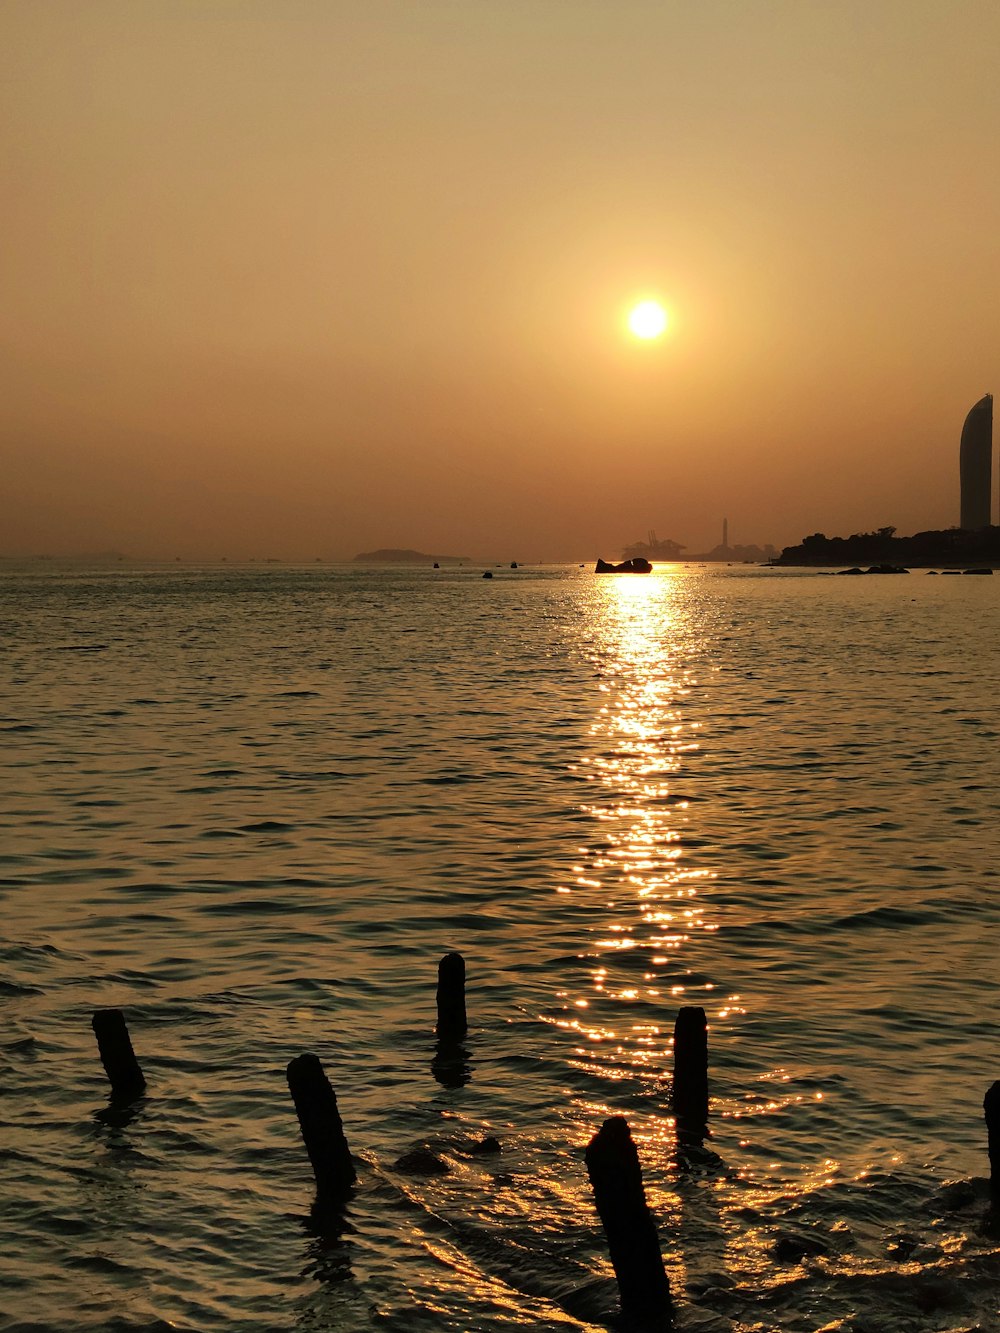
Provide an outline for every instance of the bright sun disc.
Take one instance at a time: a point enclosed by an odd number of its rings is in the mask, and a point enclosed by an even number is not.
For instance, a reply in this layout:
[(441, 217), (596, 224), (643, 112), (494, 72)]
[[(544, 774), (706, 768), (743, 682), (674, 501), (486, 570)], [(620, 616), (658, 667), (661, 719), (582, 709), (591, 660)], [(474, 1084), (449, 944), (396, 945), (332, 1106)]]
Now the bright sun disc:
[(630, 313), (628, 319), (629, 328), (635, 336), (645, 339), (651, 339), (660, 336), (665, 330), (667, 323), (667, 315), (665, 310), (658, 302), (651, 300), (646, 300), (634, 307)]

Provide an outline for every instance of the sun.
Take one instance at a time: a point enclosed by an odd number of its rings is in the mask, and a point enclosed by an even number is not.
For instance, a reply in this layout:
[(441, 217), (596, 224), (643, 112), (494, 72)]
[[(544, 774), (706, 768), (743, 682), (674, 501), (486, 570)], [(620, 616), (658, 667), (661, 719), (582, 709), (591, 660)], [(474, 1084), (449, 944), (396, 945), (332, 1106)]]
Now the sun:
[(667, 326), (668, 318), (665, 309), (656, 300), (644, 300), (635, 306), (629, 313), (628, 324), (631, 331), (636, 337), (647, 340), (657, 338), (662, 335)]

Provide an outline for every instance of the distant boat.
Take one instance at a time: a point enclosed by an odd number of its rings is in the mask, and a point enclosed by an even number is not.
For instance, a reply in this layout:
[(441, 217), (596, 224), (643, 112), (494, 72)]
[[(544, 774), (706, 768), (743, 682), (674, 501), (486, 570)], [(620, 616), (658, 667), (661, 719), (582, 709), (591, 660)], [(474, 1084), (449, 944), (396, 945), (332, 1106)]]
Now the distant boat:
[(618, 573), (647, 574), (652, 571), (653, 567), (649, 561), (642, 557), (636, 557), (617, 564), (610, 563), (598, 558), (594, 573)]

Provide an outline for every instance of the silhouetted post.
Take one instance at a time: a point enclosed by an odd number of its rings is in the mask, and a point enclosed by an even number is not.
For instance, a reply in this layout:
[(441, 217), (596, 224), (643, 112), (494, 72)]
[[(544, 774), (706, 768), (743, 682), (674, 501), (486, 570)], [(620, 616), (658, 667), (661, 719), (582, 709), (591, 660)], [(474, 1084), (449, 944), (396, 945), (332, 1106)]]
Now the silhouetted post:
[(706, 1135), (709, 1105), (708, 1096), (708, 1059), (706, 1014), (702, 1007), (684, 1006), (677, 1014), (674, 1031), (674, 1065), (673, 1104), (679, 1142), (683, 1145), (701, 1144)]
[(440, 961), (438, 969), (437, 1000), (437, 1036), (441, 1043), (459, 1043), (467, 1032), (467, 1020), (465, 1000), (465, 962), (461, 954), (453, 952), (444, 956)]
[(993, 1083), (984, 1097), (984, 1109), (988, 1138), (988, 1150), (991, 1172), (990, 1181), (992, 1194), (994, 1201), (1000, 1201), (1000, 1081)]
[(303, 1139), (313, 1168), (317, 1192), (316, 1203), (320, 1206), (336, 1205), (344, 1201), (356, 1177), (337, 1104), (336, 1096), (317, 1055), (306, 1053), (293, 1059), (287, 1066), (287, 1081), (297, 1114)]
[(604, 1229), (617, 1281), (622, 1314), (659, 1333), (671, 1333), (673, 1312), (669, 1281), (664, 1269), (655, 1225), (646, 1203), (638, 1154), (625, 1117), (616, 1116), (606, 1120), (586, 1149), (585, 1158), (598, 1212)]
[(134, 1052), (122, 1011), (115, 1009), (95, 1011), (92, 1020), (92, 1025), (97, 1041), (102, 1062), (112, 1087), (112, 1096), (117, 1099), (132, 1100), (140, 1096), (145, 1087), (145, 1079)]

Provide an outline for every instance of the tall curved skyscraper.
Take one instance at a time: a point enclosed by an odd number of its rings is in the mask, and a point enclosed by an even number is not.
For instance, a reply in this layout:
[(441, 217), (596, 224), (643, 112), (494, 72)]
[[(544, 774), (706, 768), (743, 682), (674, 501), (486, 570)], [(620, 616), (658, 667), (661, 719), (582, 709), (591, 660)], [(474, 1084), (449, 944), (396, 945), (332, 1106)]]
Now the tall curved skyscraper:
[(987, 394), (969, 410), (963, 427), (960, 446), (961, 528), (967, 530), (978, 530), (991, 524), (992, 447), (993, 394)]

